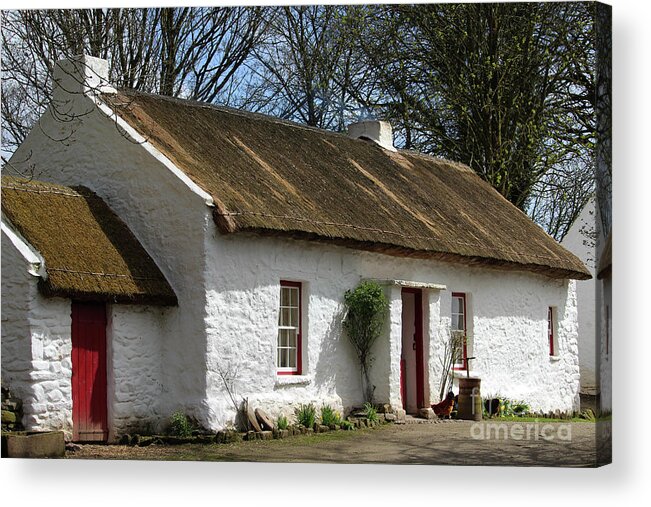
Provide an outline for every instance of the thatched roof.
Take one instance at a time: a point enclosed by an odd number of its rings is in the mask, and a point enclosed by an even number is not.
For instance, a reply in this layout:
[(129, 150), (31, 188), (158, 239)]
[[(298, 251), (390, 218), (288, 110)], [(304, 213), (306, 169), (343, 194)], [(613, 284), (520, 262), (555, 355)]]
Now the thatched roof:
[(600, 279), (606, 278), (611, 276), (612, 270), (612, 230), (608, 236), (603, 248), (599, 257), (599, 262), (597, 270), (597, 278)]
[(373, 143), (268, 117), (200, 103), (128, 91), (113, 95), (105, 94), (101, 99), (214, 198), (214, 219), (221, 233), (249, 232), (321, 241), (394, 255), (428, 258), (538, 272), (557, 278), (590, 278), (589, 272), (579, 259), (566, 250), (466, 166), (440, 159), (406, 151), (395, 153), (383, 150)]
[(45, 258), (47, 278), (39, 280), (39, 288), (47, 296), (61, 296), (75, 299), (129, 303), (174, 305), (178, 302), (172, 289), (154, 262), (125, 224), (113, 212), (101, 198), (86, 188), (78, 187), (73, 188), (2, 175), (2, 212), (11, 225)]

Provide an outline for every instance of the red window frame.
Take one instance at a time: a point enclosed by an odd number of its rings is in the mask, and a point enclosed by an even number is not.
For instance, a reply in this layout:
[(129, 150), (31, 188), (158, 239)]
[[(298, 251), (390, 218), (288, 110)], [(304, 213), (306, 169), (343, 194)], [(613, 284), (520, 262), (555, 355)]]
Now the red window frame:
[(467, 366), (467, 356), (468, 358), (467, 349), (467, 302), (466, 293), (460, 292), (452, 292), (452, 298), (461, 298), (463, 301), (463, 338), (462, 359), (462, 363), (457, 363), (453, 365), (453, 370), (465, 370)]
[(550, 356), (555, 356), (556, 354), (554, 342), (555, 335), (554, 334), (554, 314), (553, 307), (549, 306), (548, 309), (547, 324), (548, 322), (548, 336), (549, 344)]
[[(302, 296), (302, 282), (297, 282), (285, 280), (281, 280), (280, 284), (281, 292), (283, 287), (287, 287), (298, 288), (298, 328), (296, 340), (297, 340), (296, 355), (297, 353), (296, 362), (296, 370), (281, 370), (277, 369), (277, 375), (302, 375)], [(277, 362), (278, 335), (277, 334), (275, 353), (276, 357), (275, 361)], [(276, 364), (276, 368), (278, 368), (278, 364)]]

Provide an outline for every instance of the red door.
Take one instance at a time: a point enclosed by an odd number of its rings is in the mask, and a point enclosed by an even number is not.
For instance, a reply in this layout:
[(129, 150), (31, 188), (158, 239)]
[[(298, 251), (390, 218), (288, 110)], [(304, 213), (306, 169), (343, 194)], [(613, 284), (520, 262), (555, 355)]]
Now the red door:
[(102, 303), (72, 303), (72, 390), (73, 412), (73, 440), (78, 441), (106, 441), (108, 434), (107, 428), (106, 359), (106, 306)]
[(415, 332), (416, 356), (416, 374), (417, 382), (416, 386), (417, 394), (417, 404), (418, 408), (425, 408), (424, 393), (424, 354), (423, 331), (422, 290), (417, 290), (415, 293)]
[[(424, 377), (424, 353), (423, 330), (423, 293), (421, 289), (409, 288), (403, 288), (402, 293), (414, 293), (414, 329), (413, 344), (415, 352), (416, 395), (417, 408), (425, 408)], [(413, 371), (406, 371), (406, 365), (404, 359), (401, 362), (401, 390), (403, 402), (403, 409), (406, 405), (407, 394), (406, 379), (408, 375), (413, 375)]]

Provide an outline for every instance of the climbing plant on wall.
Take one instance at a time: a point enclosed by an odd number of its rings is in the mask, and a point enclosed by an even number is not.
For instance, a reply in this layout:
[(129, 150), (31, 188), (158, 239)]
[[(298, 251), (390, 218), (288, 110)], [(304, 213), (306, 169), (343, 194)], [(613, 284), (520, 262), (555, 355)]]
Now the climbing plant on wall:
[(374, 282), (367, 281), (361, 283), (357, 288), (345, 292), (344, 301), (346, 308), (346, 314), (344, 318), (343, 325), (347, 335), (355, 349), (360, 364), (365, 402), (373, 402), (374, 387), (370, 381), (370, 369), (373, 359), (371, 348), (381, 333), (388, 309), (388, 302), (380, 285)]

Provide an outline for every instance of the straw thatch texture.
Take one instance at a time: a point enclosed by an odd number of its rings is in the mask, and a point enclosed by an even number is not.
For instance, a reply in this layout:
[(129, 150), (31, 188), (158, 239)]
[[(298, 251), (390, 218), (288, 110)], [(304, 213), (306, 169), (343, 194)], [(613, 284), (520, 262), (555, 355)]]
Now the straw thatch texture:
[(128, 228), (96, 194), (83, 187), (68, 187), (7, 176), (2, 176), (2, 212), (11, 225), (45, 258), (47, 279), (39, 281), (39, 287), (45, 295), (67, 297), (79, 300), (94, 300), (125, 303), (176, 305), (177, 299), (172, 289), (154, 262)]
[(127, 91), (104, 96), (102, 100), (215, 199), (214, 219), (221, 232), (230, 233), (245, 231), (321, 241), (394, 255), (433, 258), (469, 264), (496, 266), (538, 272), (552, 277), (586, 279), (591, 275), (579, 259), (566, 250), (466, 166), (410, 152), (389, 153), (372, 143), (259, 115), (188, 101)]

